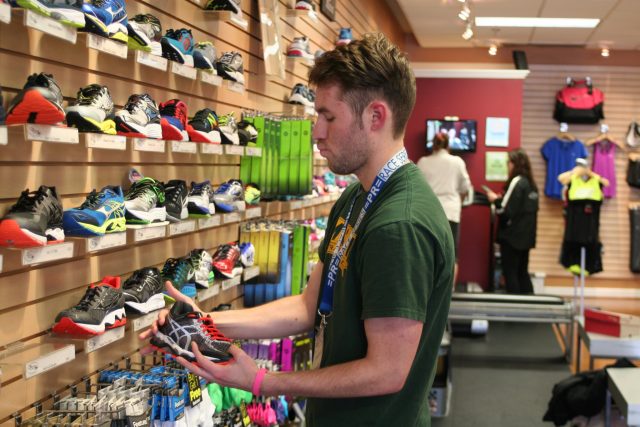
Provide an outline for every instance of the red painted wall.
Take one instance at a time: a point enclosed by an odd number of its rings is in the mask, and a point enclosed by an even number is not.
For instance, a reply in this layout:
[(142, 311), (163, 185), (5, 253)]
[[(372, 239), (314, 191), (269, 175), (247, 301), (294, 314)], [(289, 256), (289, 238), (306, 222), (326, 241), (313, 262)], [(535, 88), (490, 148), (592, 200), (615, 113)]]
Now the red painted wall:
[[(467, 153), (461, 155), (466, 164), (474, 188), (480, 190), (482, 184), (486, 184), (495, 191), (502, 191), (503, 183), (485, 181), (485, 137), (486, 117), (505, 117), (510, 119), (508, 148), (500, 148), (490, 147), (491, 151), (505, 151), (520, 147), (522, 112), (523, 80), (509, 79), (451, 79), (421, 78), (417, 81), (417, 102), (407, 127), (405, 142), (410, 158), (414, 161), (427, 154), (425, 147), (426, 127), (425, 120), (443, 118), (447, 116), (457, 116), (463, 119), (477, 119), (477, 149), (475, 153)], [(489, 208), (482, 206), (469, 206), (463, 208), (460, 229), (459, 264), (458, 282), (477, 281), (485, 289), (488, 284), (489, 264)]]

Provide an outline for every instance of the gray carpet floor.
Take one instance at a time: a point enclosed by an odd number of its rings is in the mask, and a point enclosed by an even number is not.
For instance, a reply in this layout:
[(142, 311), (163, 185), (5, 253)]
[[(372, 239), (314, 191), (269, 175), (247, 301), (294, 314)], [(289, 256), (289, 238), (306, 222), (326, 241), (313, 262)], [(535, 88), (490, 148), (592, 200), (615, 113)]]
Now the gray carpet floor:
[(487, 336), (478, 338), (453, 338), (451, 351), (453, 390), (449, 415), (444, 418), (433, 418), (432, 427), (513, 427), (554, 426), (542, 421), (554, 384), (570, 375), (570, 371), (555, 337), (551, 325), (545, 324), (491, 322)]

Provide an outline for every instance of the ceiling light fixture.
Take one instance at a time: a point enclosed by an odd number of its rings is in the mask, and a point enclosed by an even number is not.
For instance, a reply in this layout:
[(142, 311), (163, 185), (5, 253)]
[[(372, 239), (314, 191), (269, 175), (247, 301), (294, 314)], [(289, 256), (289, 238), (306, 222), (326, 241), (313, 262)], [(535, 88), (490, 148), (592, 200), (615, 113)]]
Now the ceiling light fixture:
[(601, 56), (605, 57), (609, 57), (610, 56), (610, 52), (608, 48), (602, 48), (601, 52)]
[(471, 23), (468, 23), (465, 30), (462, 35), (462, 38), (465, 40), (470, 40), (473, 36), (474, 33), (472, 27)]
[(497, 53), (498, 48), (496, 44), (492, 44), (489, 48), (488, 52), (490, 56), (495, 56)]
[(555, 28), (595, 28), (599, 23), (601, 19), (564, 18), (547, 18), (525, 17), (475, 17), (475, 25), (479, 27), (522, 27)]
[(461, 3), (465, 3), (468, 1), (466, 0), (457, 0)]

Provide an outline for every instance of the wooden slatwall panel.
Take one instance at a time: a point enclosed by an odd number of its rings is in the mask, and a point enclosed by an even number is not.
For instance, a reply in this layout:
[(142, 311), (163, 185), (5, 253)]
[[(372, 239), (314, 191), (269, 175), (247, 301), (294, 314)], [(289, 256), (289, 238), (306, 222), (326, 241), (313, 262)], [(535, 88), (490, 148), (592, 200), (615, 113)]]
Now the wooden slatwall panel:
[[(0, 24), (0, 61), (3, 71), (0, 77), (6, 106), (32, 73), (45, 72), (53, 74), (67, 102), (74, 99), (77, 89), (93, 82), (108, 86), (116, 105), (122, 108), (130, 94), (147, 92), (158, 102), (176, 97), (186, 101), (191, 115), (201, 108), (210, 107), (222, 115), (235, 110), (237, 118), (243, 109), (276, 112), (286, 110), (291, 88), (298, 82), (306, 82), (309, 66), (287, 59), (285, 80), (265, 78), (257, 1), (242, 0), (241, 7), (249, 25), (247, 31), (230, 23), (215, 20), (192, 3), (185, 0), (128, 0), (127, 7), (129, 17), (139, 13), (152, 13), (160, 19), (163, 29), (189, 27), (197, 41), (212, 40), (219, 54), (235, 49), (243, 54), (247, 89), (243, 95), (140, 65), (132, 57), (121, 59), (86, 48), (85, 36), (79, 35), (76, 46), (23, 26), (21, 14), (13, 13), (12, 24)], [(127, 247), (88, 254), (77, 247), (73, 258), (30, 268), (20, 265), (20, 252), (0, 249), (5, 258), (0, 280), (0, 348), (21, 341), (27, 348), (49, 340), (48, 332), (58, 311), (76, 303), (84, 293), (86, 286), (108, 275), (120, 275), (125, 279), (133, 270), (150, 265), (161, 266), (166, 258), (185, 255), (191, 248), (202, 247), (210, 249), (238, 237), (238, 224), (233, 224), (150, 242), (133, 243), (131, 238)], [(86, 149), (83, 144), (71, 145), (25, 141), (17, 130), (11, 130), (9, 146), (0, 146), (0, 213), (4, 213), (23, 189), (43, 184), (56, 186), (66, 208), (77, 206), (91, 189), (110, 184), (125, 184), (127, 171), (132, 166), (159, 180), (178, 178), (188, 181), (201, 181), (208, 178), (217, 185), (239, 174), (239, 157), (180, 154), (168, 152), (164, 154)], [(76, 361), (25, 381), (15, 366), (5, 366), (0, 381), (0, 425), (12, 425), (9, 415), (31, 405), (115, 360), (136, 351), (142, 345), (128, 324), (125, 339), (87, 355), (78, 346)], [(284, 18), (290, 0), (280, 0), (280, 16), (282, 43), (285, 48), (295, 37), (306, 35), (311, 39), (312, 50), (331, 50), (341, 26), (352, 27), (355, 37), (381, 28), (396, 42), (403, 43), (402, 34), (383, 1), (337, 1), (336, 22), (330, 22), (319, 12), (317, 22), (308, 17)], [(292, 211), (275, 204), (263, 207), (263, 213), (271, 219), (299, 219), (328, 214), (329, 204)], [(204, 303), (206, 310), (222, 302), (229, 302), (239, 308), (242, 304), (242, 288), (233, 288)], [(326, 167), (326, 161), (316, 161), (314, 170), (320, 174)]]
[[(567, 75), (578, 79), (591, 75), (596, 87), (602, 90), (605, 96), (605, 118), (602, 122), (610, 126), (609, 136), (623, 143), (629, 122), (640, 119), (640, 68), (555, 65), (531, 65), (531, 72), (524, 82), (524, 98), (522, 128), (522, 146), (530, 156), (536, 182), (542, 193), (546, 174), (546, 163), (539, 151), (545, 141), (559, 132), (559, 125), (552, 118), (556, 90), (563, 87)], [(625, 180), (627, 155), (619, 150), (616, 156), (617, 193), (615, 198), (606, 200), (603, 205), (600, 218), (600, 237), (604, 247), (603, 263), (604, 271), (587, 280), (587, 286), (637, 287), (638, 276), (629, 271), (630, 231), (628, 212), (628, 202), (640, 200), (640, 191), (629, 187)], [(542, 196), (538, 218), (537, 247), (531, 252), (530, 271), (547, 272), (547, 284), (569, 284), (571, 277), (558, 262), (564, 228), (561, 202)], [(569, 132), (584, 143), (600, 134), (599, 125), (569, 125)], [(591, 162), (593, 147), (588, 147)]]

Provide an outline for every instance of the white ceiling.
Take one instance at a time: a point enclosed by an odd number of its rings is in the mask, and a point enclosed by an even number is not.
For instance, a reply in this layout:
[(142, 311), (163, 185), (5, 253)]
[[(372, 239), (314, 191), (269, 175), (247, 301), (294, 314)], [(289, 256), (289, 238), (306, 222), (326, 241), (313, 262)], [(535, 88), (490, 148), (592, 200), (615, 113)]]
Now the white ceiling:
[(396, 0), (418, 43), (423, 47), (461, 47), (488, 46), (494, 43), (501, 45), (528, 44), (539, 45), (577, 45), (592, 48), (608, 47), (615, 49), (640, 49), (640, 0), (468, 0), (472, 13), (472, 17), (477, 16), (582, 18), (598, 18), (602, 20), (595, 29), (522, 28), (474, 28), (474, 37), (466, 42), (461, 36), (466, 26), (457, 16), (462, 4), (457, 0)]

